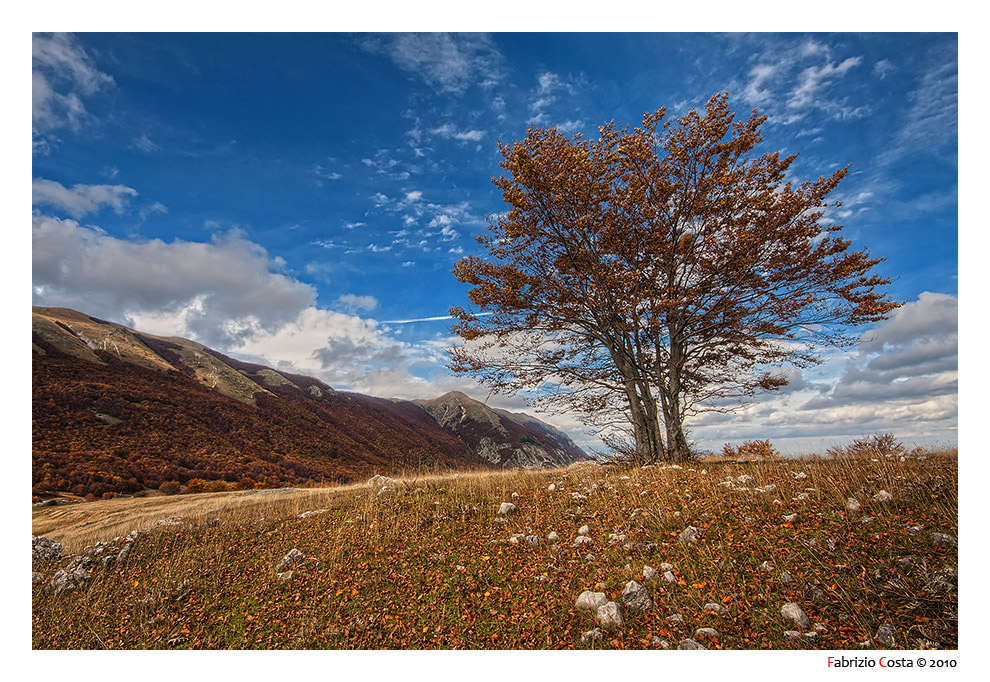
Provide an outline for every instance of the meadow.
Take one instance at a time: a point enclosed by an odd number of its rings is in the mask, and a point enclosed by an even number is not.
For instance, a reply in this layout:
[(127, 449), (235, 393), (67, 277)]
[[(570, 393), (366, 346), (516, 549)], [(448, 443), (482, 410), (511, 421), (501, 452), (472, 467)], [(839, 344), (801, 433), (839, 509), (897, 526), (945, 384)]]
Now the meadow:
[[(957, 649), (957, 453), (953, 451), (915, 456), (778, 459), (740, 464), (730, 460), (643, 467), (579, 463), (564, 469), (417, 475), (344, 487), (126, 498), (35, 509), (33, 533), (61, 541), (67, 554), (91, 556), (87, 576), (75, 589), (56, 593), (50, 586), (53, 575), (70, 557), (35, 565), (31, 639), (35, 649), (620, 649), (677, 648), (687, 639), (708, 649)], [(642, 613), (626, 607), (620, 626), (604, 626), (575, 602), (584, 591), (599, 592), (617, 603), (630, 580), (649, 591), (653, 607)], [(780, 609), (793, 602), (809, 617), (803, 627), (786, 618)], [(130, 552), (104, 566), (103, 557), (116, 555), (126, 543)], [(695, 528), (694, 541), (684, 540), (688, 528)]]

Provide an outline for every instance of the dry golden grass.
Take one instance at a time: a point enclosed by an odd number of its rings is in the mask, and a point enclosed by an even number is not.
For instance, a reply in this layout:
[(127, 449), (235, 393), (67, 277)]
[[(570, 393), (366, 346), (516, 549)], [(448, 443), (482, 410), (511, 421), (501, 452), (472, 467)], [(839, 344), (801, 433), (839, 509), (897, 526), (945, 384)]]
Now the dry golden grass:
[[(189, 524), (142, 533), (125, 562), (97, 568), (82, 588), (60, 596), (45, 587), (57, 565), (41, 566), (45, 579), (34, 586), (32, 631), (34, 648), (387, 648), (470, 649), (651, 648), (656, 637), (675, 644), (701, 627), (715, 627), (722, 637), (706, 646), (739, 649), (793, 648), (857, 649), (888, 622), (898, 630), (897, 648), (954, 648), (958, 643), (957, 598), (950, 569), (956, 566), (957, 548), (933, 542), (931, 532), (957, 534), (957, 460), (953, 453), (915, 459), (784, 460), (642, 468), (582, 466), (550, 471), (518, 471), (402, 477), (384, 495), (367, 485), (263, 494), (224, 493), (107, 501), (36, 510), (35, 531), (66, 542), (68, 552), (177, 515)], [(632, 618), (598, 643), (581, 643), (580, 634), (595, 627), (594, 616), (573, 606), (583, 590), (603, 591), (615, 602), (628, 580), (641, 580), (644, 565), (658, 568), (663, 561), (673, 564), (677, 581), (650, 584), (656, 609)], [(814, 637), (789, 641), (779, 610), (786, 602), (798, 602), (823, 630)], [(291, 580), (279, 579), (276, 566), (291, 548), (315, 560), (295, 568)], [(744, 474), (776, 489), (769, 495), (718, 484)], [(687, 524), (701, 529), (701, 542), (686, 547), (677, 538)], [(572, 544), (581, 525), (591, 526), (592, 548)], [(506, 519), (496, 514), (500, 502), (515, 501), (519, 510)], [(728, 606), (729, 615), (716, 617), (703, 608), (714, 601)], [(894, 494), (893, 503), (870, 502), (879, 489)], [(859, 513), (844, 510), (850, 495), (863, 502)], [(537, 547), (511, 538), (518, 535), (540, 537)], [(299, 513), (319, 509), (327, 512), (299, 520)], [(552, 530), (560, 535), (559, 546), (546, 540)], [(683, 626), (666, 620), (682, 613)], [(796, 511), (796, 523), (783, 519)]]

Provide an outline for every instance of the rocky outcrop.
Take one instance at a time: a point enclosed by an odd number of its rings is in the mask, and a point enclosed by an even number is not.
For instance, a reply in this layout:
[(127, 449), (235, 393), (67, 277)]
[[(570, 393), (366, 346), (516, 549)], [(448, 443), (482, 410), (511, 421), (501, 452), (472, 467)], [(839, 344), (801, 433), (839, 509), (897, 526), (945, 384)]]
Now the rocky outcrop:
[(459, 392), (451, 392), (432, 400), (415, 402), (434, 418), (439, 425), (460, 439), (485, 460), (500, 467), (534, 469), (563, 467), (588, 457), (562, 432), (530, 416), (494, 409)]

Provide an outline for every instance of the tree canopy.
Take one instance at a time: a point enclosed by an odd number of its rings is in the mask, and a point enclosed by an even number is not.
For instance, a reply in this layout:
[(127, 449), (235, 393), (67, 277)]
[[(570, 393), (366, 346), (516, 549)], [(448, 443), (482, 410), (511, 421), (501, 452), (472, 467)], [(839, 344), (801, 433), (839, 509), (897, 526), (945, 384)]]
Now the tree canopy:
[(827, 197), (849, 171), (846, 167), (814, 180), (794, 183), (786, 176), (797, 155), (756, 154), (765, 117), (753, 111), (747, 120), (736, 120), (725, 93), (709, 99), (703, 115), (695, 111), (671, 121), (663, 108), (644, 116), (642, 126), (631, 130), (611, 122), (600, 127), (598, 140), (566, 136), (555, 129), (531, 129), (522, 141), (500, 146), (506, 174), (494, 180), (509, 210), (489, 219), (488, 231), (477, 239), (488, 253), (463, 257), (452, 270), (458, 280), (471, 286), (469, 300), (476, 310), (450, 309), (458, 322), (452, 329), (465, 341), (451, 350), (451, 369), (473, 375), (498, 392), (535, 391), (546, 408), (581, 413), (586, 423), (605, 429), (616, 426), (616, 414), (632, 434), (640, 461), (683, 460), (690, 455), (683, 424), (689, 416), (707, 410), (731, 410), (759, 390), (776, 390), (786, 384), (785, 365), (805, 367), (818, 363), (823, 347), (852, 344), (854, 327), (883, 319), (898, 305), (883, 290), (891, 281), (872, 272), (881, 261), (841, 236), (842, 226), (829, 221)]

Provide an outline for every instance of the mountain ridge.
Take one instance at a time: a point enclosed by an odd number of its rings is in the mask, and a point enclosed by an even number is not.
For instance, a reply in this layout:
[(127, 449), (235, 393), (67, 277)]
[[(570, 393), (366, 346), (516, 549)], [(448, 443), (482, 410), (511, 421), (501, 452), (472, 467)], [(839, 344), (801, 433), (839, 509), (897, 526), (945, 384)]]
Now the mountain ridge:
[(235, 359), (188, 339), (149, 334), (65, 308), (35, 308), (32, 313), (33, 429), (33, 488), (36, 495), (60, 492), (101, 495), (158, 487), (163, 482), (197, 479), (281, 486), (359, 480), (363, 476), (425, 467), (444, 469), (557, 466), (585, 457), (583, 451), (542, 429), (526, 427), (461, 393), (471, 414), (458, 420), (455, 429), (446, 428), (427, 407), (415, 401), (392, 400), (336, 390), (315, 377), (291, 373)]

